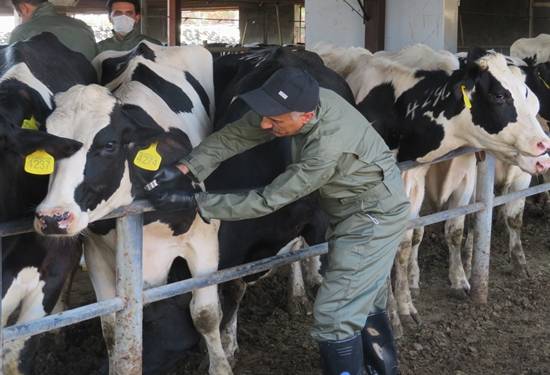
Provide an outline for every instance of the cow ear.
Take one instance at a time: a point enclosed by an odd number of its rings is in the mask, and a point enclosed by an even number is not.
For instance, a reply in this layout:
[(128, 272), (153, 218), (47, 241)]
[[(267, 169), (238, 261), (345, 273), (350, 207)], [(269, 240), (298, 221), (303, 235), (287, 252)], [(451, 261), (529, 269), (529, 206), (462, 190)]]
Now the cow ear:
[(18, 129), (16, 133), (15, 151), (22, 155), (27, 155), (37, 150), (44, 150), (53, 156), (57, 159), (60, 159), (72, 156), (75, 153), (82, 147), (82, 143), (74, 140), (60, 137), (40, 131), (22, 129)]
[(151, 140), (162, 135), (164, 131), (143, 109), (134, 105), (126, 104), (122, 106), (122, 112), (125, 119), (122, 131), (122, 141), (124, 144), (133, 143), (144, 143), (149, 140)]

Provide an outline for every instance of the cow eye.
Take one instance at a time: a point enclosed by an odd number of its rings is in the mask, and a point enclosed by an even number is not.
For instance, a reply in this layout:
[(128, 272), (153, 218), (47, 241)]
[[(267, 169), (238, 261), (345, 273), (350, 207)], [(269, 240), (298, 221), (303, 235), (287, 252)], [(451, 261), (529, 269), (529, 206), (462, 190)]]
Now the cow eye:
[(114, 142), (108, 142), (103, 146), (102, 151), (109, 153), (115, 152), (117, 149), (117, 143), (113, 141)]

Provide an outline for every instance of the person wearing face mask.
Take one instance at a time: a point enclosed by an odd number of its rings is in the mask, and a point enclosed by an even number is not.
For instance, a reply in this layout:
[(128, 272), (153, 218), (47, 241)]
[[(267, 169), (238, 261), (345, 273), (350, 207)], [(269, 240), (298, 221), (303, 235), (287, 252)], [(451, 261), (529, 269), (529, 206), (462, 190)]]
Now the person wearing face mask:
[(139, 33), (138, 28), (136, 26), (139, 22), (141, 17), (140, 12), (140, 2), (137, 0), (108, 0), (107, 7), (109, 14), (109, 19), (113, 26), (113, 36), (98, 43), (99, 53), (107, 50), (124, 51), (132, 49), (143, 40), (146, 40), (156, 44), (161, 44), (159, 41)]
[(53, 4), (45, 0), (12, 0), (12, 4), (15, 10), (21, 18), (22, 23), (11, 32), (8, 43), (10, 44), (27, 39), (43, 32), (49, 32), (53, 34), (68, 48), (74, 51), (82, 53), (87, 59), (91, 61), (97, 53), (97, 48), (93, 32), (89, 26), (82, 21), (63, 15), (57, 13)]

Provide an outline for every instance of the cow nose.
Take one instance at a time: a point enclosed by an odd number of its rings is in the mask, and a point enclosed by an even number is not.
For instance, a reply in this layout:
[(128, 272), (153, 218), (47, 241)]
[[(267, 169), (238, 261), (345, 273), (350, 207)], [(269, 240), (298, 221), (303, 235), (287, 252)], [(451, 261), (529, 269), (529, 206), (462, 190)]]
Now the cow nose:
[(70, 212), (66, 211), (62, 213), (58, 213), (51, 215), (43, 215), (39, 213), (36, 213), (36, 219), (38, 220), (40, 231), (44, 234), (48, 235), (57, 234), (67, 234), (67, 230), (71, 216)]
[(550, 148), (550, 142), (548, 141), (538, 141), (536, 147), (539, 152), (539, 155), (542, 154), (546, 153)]

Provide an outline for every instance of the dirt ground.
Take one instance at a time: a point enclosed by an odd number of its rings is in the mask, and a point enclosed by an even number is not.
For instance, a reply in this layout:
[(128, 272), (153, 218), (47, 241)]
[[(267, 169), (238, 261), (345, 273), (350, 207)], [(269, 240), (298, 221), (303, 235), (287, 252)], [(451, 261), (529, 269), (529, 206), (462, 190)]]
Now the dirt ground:
[[(448, 292), (447, 265), (447, 253), (440, 224), (428, 228), (420, 254), (421, 276), (421, 294), (415, 301), (422, 320), (421, 326), (406, 331), (406, 336), (398, 341), (402, 374), (450, 374), (454, 375), (495, 374), (550, 374), (550, 228), (550, 211), (528, 203), (524, 219), (523, 242), (530, 270), (530, 278), (519, 278), (511, 273), (506, 257), (508, 240), (503, 225), (496, 224), (492, 241), (492, 251), (489, 305), (476, 306), (468, 302), (451, 297)], [(308, 337), (311, 315), (290, 316), (285, 310), (286, 294), (283, 277), (263, 280), (247, 291), (239, 318), (239, 334), (240, 350), (234, 372), (241, 375), (262, 374), (320, 374), (316, 344)], [(61, 337), (49, 334), (42, 336), (34, 370), (35, 375), (97, 374), (104, 352), (98, 319), (63, 330)], [(199, 350), (166, 375), (205, 374), (206, 370), (200, 365), (203, 354)]]

